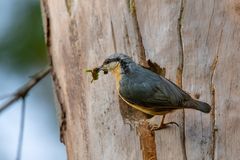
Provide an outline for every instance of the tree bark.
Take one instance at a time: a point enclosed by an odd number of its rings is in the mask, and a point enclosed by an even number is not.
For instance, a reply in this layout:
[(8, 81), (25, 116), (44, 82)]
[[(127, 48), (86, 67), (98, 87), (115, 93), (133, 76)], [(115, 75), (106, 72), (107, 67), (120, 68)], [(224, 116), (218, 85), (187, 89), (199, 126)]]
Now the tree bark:
[[(60, 127), (61, 131), (61, 140), (66, 146), (69, 160), (85, 159), (100, 160), (135, 160), (148, 159), (152, 157), (165, 160), (174, 159), (184, 160), (217, 159), (239, 159), (240, 141), (239, 137), (240, 131), (238, 126), (240, 119), (238, 115), (240, 99), (239, 79), (240, 75), (240, 4), (237, 0), (201, 1), (175, 0), (120, 0), (116, 1), (104, 0), (99, 1), (91, 0), (41, 0), (46, 42), (52, 66), (52, 74), (61, 113)], [(91, 77), (85, 73), (85, 69), (96, 67), (102, 63), (106, 57), (115, 52), (121, 52), (132, 56), (135, 61), (143, 64), (149, 59), (166, 70), (166, 77), (177, 84), (194, 97), (212, 105), (212, 110), (210, 114), (206, 114), (193, 110), (180, 110), (166, 116), (166, 121), (176, 121), (181, 127), (173, 127), (151, 133), (143, 123), (137, 132), (133, 123), (147, 117), (138, 113), (130, 108), (120, 101), (116, 92), (114, 78), (109, 75), (100, 75), (100, 79), (91, 84)], [(150, 149), (146, 141), (146, 137), (151, 142)], [(146, 151), (151, 154), (146, 157)]]

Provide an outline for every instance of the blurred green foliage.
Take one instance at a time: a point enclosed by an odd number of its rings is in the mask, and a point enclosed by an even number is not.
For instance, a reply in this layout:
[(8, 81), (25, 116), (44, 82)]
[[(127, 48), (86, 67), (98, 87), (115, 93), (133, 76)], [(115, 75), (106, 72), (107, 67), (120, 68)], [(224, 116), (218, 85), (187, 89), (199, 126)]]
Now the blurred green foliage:
[(40, 5), (39, 1), (22, 0), (27, 2), (22, 3), (22, 1), (18, 1), (15, 5), (21, 5), (16, 8), (18, 8), (18, 12), (13, 13), (14, 20), (13, 18), (6, 33), (1, 37), (0, 42), (0, 63), (9, 68), (17, 73), (21, 73), (21, 71), (24, 71), (30, 68), (30, 67), (46, 65), (47, 61), (47, 57), (45, 44), (44, 39), (43, 29), (41, 16)]

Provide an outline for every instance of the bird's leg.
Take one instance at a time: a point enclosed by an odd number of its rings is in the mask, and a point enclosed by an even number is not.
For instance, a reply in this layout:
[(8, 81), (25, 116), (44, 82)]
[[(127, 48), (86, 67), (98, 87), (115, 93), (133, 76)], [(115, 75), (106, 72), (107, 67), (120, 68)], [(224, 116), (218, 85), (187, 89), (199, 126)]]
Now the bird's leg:
[(169, 124), (170, 125), (177, 125), (175, 126), (179, 127), (178, 123), (171, 121), (173, 122), (164, 123), (164, 120), (166, 115), (163, 115), (161, 123), (159, 129), (167, 128)]
[(151, 130), (154, 131), (166, 128), (170, 125), (174, 125), (173, 124), (177, 126), (178, 128), (179, 126), (176, 122), (172, 122), (164, 123), (164, 121), (166, 114), (164, 114), (161, 121), (160, 125), (153, 125), (151, 126)]

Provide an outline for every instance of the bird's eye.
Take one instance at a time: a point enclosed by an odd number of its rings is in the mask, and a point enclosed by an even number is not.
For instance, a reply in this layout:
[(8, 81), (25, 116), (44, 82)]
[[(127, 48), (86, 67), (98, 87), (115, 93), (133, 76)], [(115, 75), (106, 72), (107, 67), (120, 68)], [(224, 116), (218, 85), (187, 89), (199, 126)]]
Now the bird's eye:
[(107, 58), (104, 62), (104, 64), (109, 64), (110, 62), (109, 58), (108, 60)]

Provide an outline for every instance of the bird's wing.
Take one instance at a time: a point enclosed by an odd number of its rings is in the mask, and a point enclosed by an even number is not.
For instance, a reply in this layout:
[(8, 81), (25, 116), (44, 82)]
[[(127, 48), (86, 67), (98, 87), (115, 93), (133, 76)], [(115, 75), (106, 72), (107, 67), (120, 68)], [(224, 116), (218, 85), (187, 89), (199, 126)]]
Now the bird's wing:
[(182, 108), (181, 103), (186, 100), (191, 98), (189, 95), (173, 83), (170, 81), (156, 74), (149, 71), (148, 71), (144, 74), (141, 72), (142, 75), (135, 77), (129, 77), (125, 79), (124, 78), (121, 82), (120, 92), (121, 96), (131, 103), (141, 105), (145, 107), (159, 107), (163, 109), (165, 108), (172, 109)]

